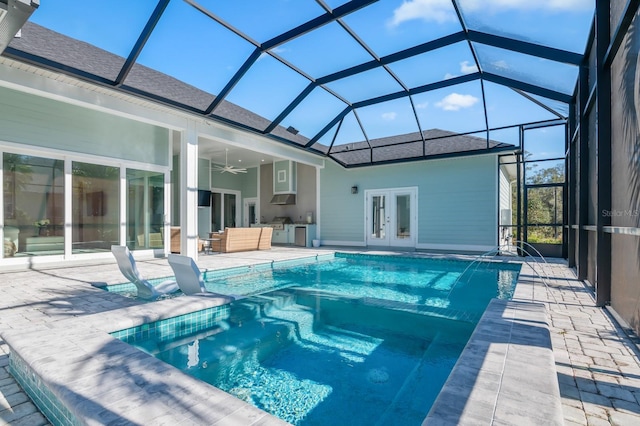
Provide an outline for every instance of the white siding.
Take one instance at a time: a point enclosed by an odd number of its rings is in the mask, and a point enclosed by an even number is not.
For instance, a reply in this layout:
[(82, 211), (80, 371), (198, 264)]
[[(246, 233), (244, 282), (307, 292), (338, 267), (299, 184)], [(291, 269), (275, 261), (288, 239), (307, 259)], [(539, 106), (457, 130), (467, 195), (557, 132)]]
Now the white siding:
[(163, 166), (169, 166), (169, 134), (167, 129), (84, 108), (77, 106), (0, 87), (0, 141), (24, 144), (112, 158), (143, 162)]
[[(506, 209), (510, 210), (512, 205), (511, 185), (510, 184), (507, 173), (502, 166), (500, 169), (500, 209), (502, 210)], [(499, 223), (502, 225), (502, 221)]]
[[(496, 156), (476, 156), (383, 166), (346, 170), (330, 162), (321, 172), (321, 239), (325, 241), (364, 244), (365, 239), (364, 232), (364, 190), (369, 189), (407, 187), (418, 186), (418, 246), (426, 248), (469, 247), (488, 248), (497, 244), (498, 187)], [(351, 194), (352, 185), (359, 185), (359, 194)]]
[[(511, 185), (509, 180), (507, 171), (502, 167), (500, 167), (499, 174), (499, 188), (500, 194), (499, 207), (500, 205), (499, 217), (500, 225), (509, 225), (508, 222), (503, 221), (502, 212), (507, 210), (511, 212), (512, 204), (512, 200)], [(511, 235), (511, 228), (501, 228), (500, 232), (499, 243), (501, 245), (505, 245), (509, 243), (508, 237)]]

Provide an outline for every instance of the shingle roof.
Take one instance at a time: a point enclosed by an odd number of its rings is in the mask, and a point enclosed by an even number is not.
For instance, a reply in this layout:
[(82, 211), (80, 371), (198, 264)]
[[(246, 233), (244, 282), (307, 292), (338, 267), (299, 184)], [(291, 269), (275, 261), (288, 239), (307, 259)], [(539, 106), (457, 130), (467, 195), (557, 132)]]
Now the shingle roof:
[(482, 137), (471, 135), (462, 135), (439, 129), (431, 129), (422, 132), (424, 143), (419, 132), (370, 140), (369, 144), (365, 141), (334, 147), (332, 151), (337, 160), (350, 165), (361, 165), (369, 163), (375, 163), (431, 157), (450, 156), (456, 154), (484, 153), (490, 150), (507, 150), (516, 149), (516, 146)]
[[(316, 143), (311, 147), (315, 151), (330, 156), (345, 166), (415, 159), (460, 153), (485, 152), (489, 149), (509, 149), (515, 146), (471, 135), (460, 135), (453, 132), (437, 129), (422, 131), (424, 143), (418, 132), (329, 147)], [(28, 21), (23, 28), (21, 37), (13, 40), (9, 52), (18, 52), (19, 59), (32, 61), (59, 70), (67, 71), (81, 78), (85, 72), (104, 79), (104, 84), (112, 87), (126, 59), (85, 42), (68, 37)], [(114, 88), (197, 113), (203, 113), (215, 99), (213, 95), (170, 76), (136, 63), (121, 86)], [(210, 118), (219, 120), (261, 133), (271, 121), (224, 99)], [(305, 146), (310, 140), (301, 134), (295, 135), (278, 125), (270, 134), (276, 138), (298, 146)]]

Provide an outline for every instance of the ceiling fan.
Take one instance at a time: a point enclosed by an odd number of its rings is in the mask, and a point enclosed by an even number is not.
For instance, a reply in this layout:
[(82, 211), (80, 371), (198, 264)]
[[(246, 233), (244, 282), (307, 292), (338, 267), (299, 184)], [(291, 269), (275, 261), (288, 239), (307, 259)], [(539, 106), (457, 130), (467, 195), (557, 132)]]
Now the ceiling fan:
[(247, 173), (247, 169), (245, 168), (241, 168), (233, 166), (228, 164), (228, 149), (225, 149), (225, 166), (216, 165), (212, 166), (214, 171), (218, 171), (221, 173), (228, 172), (233, 174), (242, 173)]

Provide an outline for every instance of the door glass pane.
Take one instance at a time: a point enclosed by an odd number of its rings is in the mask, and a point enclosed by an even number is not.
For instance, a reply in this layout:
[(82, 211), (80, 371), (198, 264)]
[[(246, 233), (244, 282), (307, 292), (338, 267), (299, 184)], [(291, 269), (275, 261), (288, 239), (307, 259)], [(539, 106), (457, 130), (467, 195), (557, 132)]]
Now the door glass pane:
[(256, 210), (256, 205), (252, 203), (248, 205), (248, 225), (252, 224), (257, 223)]
[(116, 167), (77, 162), (72, 162), (72, 232), (73, 254), (100, 251), (109, 251), (111, 245), (119, 244), (119, 219), (120, 204), (119, 181), (120, 168)]
[(411, 236), (410, 220), (411, 204), (411, 199), (410, 195), (407, 194), (403, 195), (396, 195), (396, 238), (401, 239), (410, 238)]
[(164, 175), (160, 173), (128, 169), (127, 170), (127, 246), (132, 249), (137, 248), (164, 248), (164, 230), (163, 226), (164, 210)]
[(30, 156), (5, 153), (3, 157), (4, 229), (3, 256), (10, 257), (25, 255), (64, 254), (64, 161)]
[(225, 227), (236, 227), (236, 194), (224, 194), (224, 221)]
[(223, 231), (222, 220), (222, 194), (218, 193), (212, 193), (212, 202), (211, 207), (212, 211), (211, 216), (212, 223), (211, 230), (215, 232), (216, 231)]
[(372, 219), (370, 223), (372, 227), (371, 232), (371, 236), (375, 238), (385, 238), (385, 219), (386, 215), (385, 210), (385, 195), (380, 195), (378, 196), (373, 196), (372, 199), (371, 209), (372, 207), (371, 215)]

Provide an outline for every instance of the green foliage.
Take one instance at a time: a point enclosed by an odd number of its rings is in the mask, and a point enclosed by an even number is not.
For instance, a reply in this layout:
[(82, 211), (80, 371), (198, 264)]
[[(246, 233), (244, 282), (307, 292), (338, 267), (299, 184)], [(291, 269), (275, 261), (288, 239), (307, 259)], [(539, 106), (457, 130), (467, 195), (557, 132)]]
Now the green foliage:
[[(541, 243), (558, 244), (562, 243), (562, 226), (532, 226), (530, 225), (562, 224), (563, 216), (563, 187), (557, 187), (540, 187), (528, 188), (527, 199), (527, 221), (529, 225), (527, 232), (527, 240), (531, 243)], [(565, 180), (563, 164), (558, 164), (552, 167), (539, 168), (539, 164), (545, 164), (537, 162), (533, 163), (526, 163), (527, 184), (532, 185), (554, 183), (563, 183)], [(517, 223), (517, 210), (516, 206), (517, 194), (517, 187), (513, 185), (513, 224)]]
[(560, 230), (558, 228), (557, 237), (544, 235), (549, 232), (554, 232), (552, 231), (542, 231), (537, 228), (529, 228), (528, 239), (528, 243), (553, 244), (562, 244), (562, 235)]

